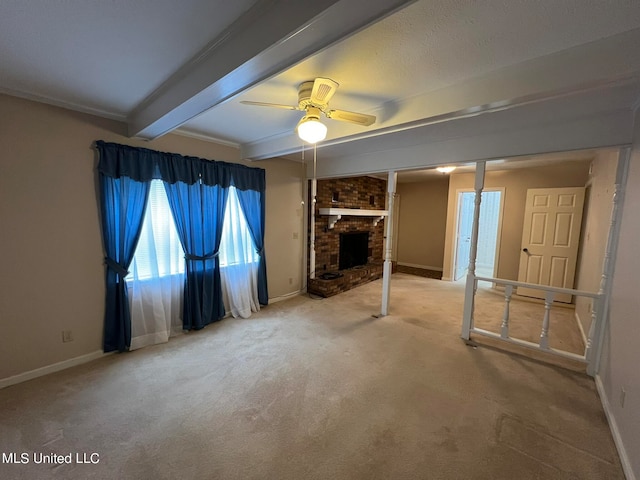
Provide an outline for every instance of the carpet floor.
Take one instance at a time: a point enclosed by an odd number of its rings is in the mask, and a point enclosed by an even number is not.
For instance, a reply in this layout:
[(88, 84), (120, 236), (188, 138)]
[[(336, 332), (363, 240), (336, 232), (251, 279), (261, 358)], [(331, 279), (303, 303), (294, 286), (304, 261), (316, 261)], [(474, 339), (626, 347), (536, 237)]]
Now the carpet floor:
[[(169, 343), (116, 355), (0, 390), (0, 451), (4, 454), (0, 469), (1, 479), (478, 479), (624, 479), (620, 463), (593, 380), (582, 373), (483, 346), (468, 346), (459, 338), (463, 291), (460, 285), (398, 273), (392, 276), (391, 316), (375, 318), (380, 309), (381, 281), (376, 281), (331, 298), (316, 300), (303, 296), (270, 305), (248, 319), (226, 319), (200, 331), (172, 338)], [(71, 463), (34, 463), (45, 455), (72, 455)], [(26, 454), (29, 464), (6, 463), (10, 453)]]

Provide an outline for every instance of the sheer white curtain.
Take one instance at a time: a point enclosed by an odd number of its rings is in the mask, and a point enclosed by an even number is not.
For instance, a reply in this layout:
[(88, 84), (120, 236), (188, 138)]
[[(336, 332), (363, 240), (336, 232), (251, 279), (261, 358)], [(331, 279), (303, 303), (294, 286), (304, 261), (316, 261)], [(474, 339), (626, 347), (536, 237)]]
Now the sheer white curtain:
[(130, 269), (130, 273), (126, 278), (129, 290), (132, 330), (131, 350), (154, 344), (167, 342), (170, 336), (182, 332), (182, 303), (184, 280), (184, 254), (175, 227), (163, 184), (159, 179), (152, 182), (140, 239)]
[(237, 196), (235, 187), (231, 186), (229, 194), (225, 214), (219, 257), (221, 268), (221, 280), (223, 299), (226, 311), (231, 313), (235, 317), (248, 318), (252, 312), (260, 311), (257, 284), (258, 263), (259, 259)]

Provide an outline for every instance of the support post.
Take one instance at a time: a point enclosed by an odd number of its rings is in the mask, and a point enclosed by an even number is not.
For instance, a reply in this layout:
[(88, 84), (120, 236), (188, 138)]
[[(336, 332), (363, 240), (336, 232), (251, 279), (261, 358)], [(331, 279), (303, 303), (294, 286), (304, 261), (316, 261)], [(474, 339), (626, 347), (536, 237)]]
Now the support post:
[(476, 262), (478, 242), (479, 222), (481, 201), (481, 196), (484, 185), (486, 161), (480, 161), (476, 163), (475, 182), (474, 186), (475, 194), (475, 202), (472, 231), (470, 247), (469, 264), (466, 280), (462, 330), (461, 337), (467, 341), (470, 337), (470, 331), (473, 326), (474, 299), (477, 286), (475, 275)]
[(593, 329), (594, 335), (590, 342), (592, 347), (589, 351), (587, 370), (588, 375), (595, 376), (600, 368), (603, 339), (606, 324), (608, 320), (610, 295), (611, 291), (611, 280), (614, 272), (615, 262), (621, 225), (622, 208), (628, 174), (631, 149), (628, 147), (620, 150), (618, 161), (610, 224), (603, 265), (603, 271), (599, 291), (598, 305), (596, 318), (597, 326)]
[(385, 256), (383, 270), (383, 287), (382, 298), (381, 315), (384, 316), (388, 315), (389, 300), (390, 294), (390, 284), (392, 269), (393, 230), (394, 214), (394, 203), (396, 191), (397, 179), (397, 173), (394, 171), (389, 171), (387, 185), (387, 205), (388, 215), (385, 220)]

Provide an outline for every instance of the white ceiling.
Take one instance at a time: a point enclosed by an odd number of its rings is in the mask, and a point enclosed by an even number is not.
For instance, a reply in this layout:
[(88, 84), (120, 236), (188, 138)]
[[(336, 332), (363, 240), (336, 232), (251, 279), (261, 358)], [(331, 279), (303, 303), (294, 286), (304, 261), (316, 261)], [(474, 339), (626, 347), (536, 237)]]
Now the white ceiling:
[[(238, 144), (246, 158), (265, 158), (299, 151), (300, 142), (292, 131), (303, 113), (240, 105), (242, 99), (295, 105), (298, 83), (323, 75), (341, 83), (331, 107), (375, 114), (379, 120), (369, 128), (328, 120), (329, 136), (322, 146), (323, 156), (343, 157), (352, 148), (362, 149), (362, 139), (381, 134), (392, 144), (391, 135), (404, 131), (403, 142), (417, 142), (425, 133), (421, 127), (497, 109), (514, 108), (534, 102), (568, 107), (567, 96), (575, 99), (572, 111), (593, 112), (616, 108), (630, 108), (640, 93), (640, 3), (636, 0), (441, 0), (319, 0), (310, 3), (293, 0), (183, 0), (178, 6), (171, 0), (104, 1), (70, 0), (64, 2), (4, 0), (0, 6), (0, 91), (128, 121), (130, 134), (150, 139), (179, 127), (182, 133)], [(380, 147), (369, 141), (369, 149)]]

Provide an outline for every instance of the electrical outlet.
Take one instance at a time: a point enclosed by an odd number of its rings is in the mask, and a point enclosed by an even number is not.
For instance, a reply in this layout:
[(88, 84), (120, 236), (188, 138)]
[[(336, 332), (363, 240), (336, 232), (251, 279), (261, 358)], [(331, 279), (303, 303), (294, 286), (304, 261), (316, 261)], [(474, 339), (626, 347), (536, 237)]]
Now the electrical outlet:
[(289, 277), (289, 285), (292, 285), (293, 283), (293, 278), (291, 277)]
[(62, 342), (65, 343), (73, 341), (73, 337), (72, 332), (71, 330), (64, 330), (66, 331), (62, 331)]
[(298, 232), (293, 232), (293, 239), (298, 239), (299, 237)]
[(620, 393), (620, 404), (623, 409), (625, 405), (626, 394), (626, 390), (622, 386)]

